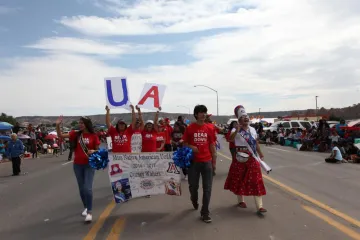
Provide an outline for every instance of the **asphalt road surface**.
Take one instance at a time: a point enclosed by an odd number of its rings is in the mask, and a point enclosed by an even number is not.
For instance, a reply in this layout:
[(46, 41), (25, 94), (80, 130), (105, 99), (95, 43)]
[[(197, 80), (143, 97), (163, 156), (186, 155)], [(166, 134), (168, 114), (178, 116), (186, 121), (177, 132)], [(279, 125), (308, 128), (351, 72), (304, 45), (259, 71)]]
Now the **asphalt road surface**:
[(255, 213), (255, 205), (252, 197), (246, 197), (248, 209), (240, 209), (236, 207), (236, 198), (231, 192), (222, 190), (230, 163), (227, 145), (224, 141), (218, 157), (217, 174), (214, 180), (211, 204), (212, 223), (207, 224), (200, 221), (199, 211), (193, 210), (189, 200), (188, 185), (183, 181), (183, 197), (173, 197), (161, 195), (148, 198), (138, 198), (121, 205), (117, 205), (113, 203), (110, 185), (106, 171), (97, 171), (94, 184), (94, 202), (93, 223), (85, 225), (81, 216), (82, 207), (71, 162), (67, 162), (65, 155), (58, 157), (46, 157), (24, 160), (22, 166), (23, 176), (11, 177), (11, 163), (0, 163), (0, 240), (45, 239), (120, 239), (125, 240), (140, 239), (169, 240), (167, 239), (200, 240), (204, 239), (239, 240), (266, 239), (275, 240), (332, 239), (337, 240), (360, 239), (360, 173), (360, 165), (352, 164), (326, 164), (323, 159), (329, 154), (323, 154), (308, 152), (300, 152), (288, 147), (262, 147), (267, 161), (273, 168), (272, 172), (264, 177), (268, 194), (264, 198), (264, 205), (269, 211), (262, 216)]

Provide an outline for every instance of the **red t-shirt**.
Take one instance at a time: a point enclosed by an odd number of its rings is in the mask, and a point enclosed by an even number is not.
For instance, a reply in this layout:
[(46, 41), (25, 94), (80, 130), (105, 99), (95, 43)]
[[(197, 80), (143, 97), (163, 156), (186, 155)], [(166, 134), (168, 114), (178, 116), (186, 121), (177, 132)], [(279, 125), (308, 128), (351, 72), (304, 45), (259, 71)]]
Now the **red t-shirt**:
[(157, 134), (158, 134), (154, 129), (152, 132), (142, 131), (142, 152), (157, 152), (157, 147), (156, 149), (157, 143)]
[(165, 144), (170, 144), (171, 142), (171, 138), (173, 130), (173, 129), (170, 125), (166, 125), (165, 128), (166, 137)]
[(198, 148), (199, 152), (200, 153), (194, 153), (194, 161), (199, 162), (207, 162), (212, 160), (212, 156), (210, 150), (210, 146), (211, 144), (215, 144), (214, 134), (214, 130), (207, 124), (199, 125), (196, 123), (191, 123), (186, 129), (183, 138), (184, 142), (190, 145), (196, 146)]
[(215, 125), (211, 123), (206, 123), (207, 126), (211, 129), (213, 136), (216, 142), (217, 137), (216, 139), (216, 133), (219, 133), (219, 129), (215, 127)]
[[(166, 143), (168, 138), (167, 136), (167, 132), (163, 131), (165, 132), (158, 132), (157, 135), (157, 139), (156, 137), (157, 142), (156, 147), (159, 148), (161, 147), (162, 142), (165, 142)], [(163, 151), (164, 149), (164, 145), (163, 148), (159, 151)]]
[[(83, 133), (83, 140), (88, 150), (95, 150), (100, 144), (100, 142), (98, 136), (94, 133), (95, 134), (87, 133)], [(80, 144), (80, 136), (74, 151), (74, 163), (77, 164), (88, 164), (88, 157), (83, 150)], [(78, 134), (76, 131), (71, 131), (69, 134), (69, 141), (73, 141), (77, 138)]]
[(230, 139), (231, 131), (229, 131), (226, 135), (225, 137), (227, 141), (228, 143), (229, 141), (229, 148), (235, 148), (236, 147), (234, 142), (230, 142), (229, 139)]
[(112, 140), (112, 152), (116, 152), (119, 153), (124, 152), (122, 153), (127, 153), (131, 152), (131, 137), (133, 133), (131, 128), (129, 127), (123, 132), (118, 133), (115, 127), (111, 126), (108, 131), (110, 136)]

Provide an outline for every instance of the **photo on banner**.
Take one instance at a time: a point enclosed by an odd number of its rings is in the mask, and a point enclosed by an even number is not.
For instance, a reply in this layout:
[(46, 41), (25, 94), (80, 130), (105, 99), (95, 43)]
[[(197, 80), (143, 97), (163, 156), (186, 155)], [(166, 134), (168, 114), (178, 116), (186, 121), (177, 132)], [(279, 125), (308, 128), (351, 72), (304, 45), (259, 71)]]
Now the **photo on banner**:
[(130, 105), (131, 105), (129, 93), (127, 83), (127, 79), (124, 77), (111, 77), (109, 78), (105, 78), (104, 80), (105, 90), (106, 102), (107, 106), (111, 109), (119, 108), (123, 108), (129, 110), (131, 110)]
[(158, 195), (163, 194), (175, 196), (181, 196), (181, 173), (179, 168), (174, 163), (172, 159), (173, 155), (171, 152), (163, 153), (125, 153), (121, 154), (113, 153), (109, 154), (109, 178), (111, 183), (112, 189), (116, 203), (126, 202), (131, 199), (151, 195)]
[(161, 107), (166, 88), (166, 85), (164, 85), (153, 83), (146, 83), (143, 89), (141, 94), (140, 99), (137, 105), (143, 108), (150, 110), (158, 110), (160, 106)]

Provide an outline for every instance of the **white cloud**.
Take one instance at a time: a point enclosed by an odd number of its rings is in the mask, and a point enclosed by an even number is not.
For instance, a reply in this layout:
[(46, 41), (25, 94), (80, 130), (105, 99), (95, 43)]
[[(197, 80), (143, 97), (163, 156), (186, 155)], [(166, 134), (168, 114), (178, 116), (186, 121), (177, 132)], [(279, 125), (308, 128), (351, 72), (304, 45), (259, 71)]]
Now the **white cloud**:
[(13, 8), (5, 6), (1, 6), (0, 4), (0, 15), (3, 14), (8, 14), (14, 12), (18, 10), (17, 8)]
[(219, 28), (225, 28), (251, 26), (257, 25), (257, 18), (252, 18), (250, 13), (258, 11), (255, 9), (248, 9), (247, 1), (231, 0), (218, 1), (212, 0), (183, 1), (181, 0), (168, 1), (146, 0), (136, 1), (130, 5), (126, 5), (123, 1), (100, 1), (99, 5), (103, 2), (103, 7), (117, 13), (119, 17), (102, 18), (95, 16), (85, 16), (63, 17), (59, 22), (64, 25), (86, 34), (93, 35), (131, 35), (169, 33), (180, 33), (200, 31)]
[(142, 54), (167, 51), (170, 49), (163, 45), (153, 45), (121, 43), (106, 43), (92, 40), (75, 38), (63, 37), (56, 37), (52, 38), (48, 38), (40, 40), (37, 44), (30, 45), (26, 47), (32, 48), (58, 52), (77, 53), (87, 54), (106, 55), (136, 54)]
[[(136, 52), (133, 44), (128, 48), (120, 44), (68, 38), (53, 38), (40, 41), (32, 47), (51, 50), (51, 55), (35, 58), (19, 58), (8, 60), (7, 64), (11, 68), (0, 70), (0, 83), (7, 83), (2, 86), (4, 99), (13, 99), (5, 110), (14, 115), (41, 114), (75, 114), (102, 113), (105, 102), (103, 84), (103, 77), (108, 76), (128, 76), (132, 100), (138, 100), (144, 81), (168, 84), (163, 106), (164, 111), (177, 112), (188, 112), (183, 108), (176, 107), (182, 105), (192, 107), (199, 103), (206, 103), (211, 113), (216, 113), (216, 94), (205, 88), (194, 88), (194, 84), (204, 84), (218, 90), (220, 114), (231, 114), (235, 105), (242, 104), (246, 107), (248, 112), (261, 111), (315, 108), (315, 95), (319, 96), (319, 107), (340, 107), (359, 102), (360, 72), (359, 62), (360, 56), (360, 8), (355, 4), (348, 8), (346, 2), (328, 1), (320, 3), (319, 1), (231, 1), (255, 7), (240, 10), (234, 16), (234, 7), (231, 11), (221, 5), (222, 1), (137, 1), (135, 5), (120, 7), (117, 0), (107, 0), (122, 17), (118, 19), (94, 17), (73, 17), (61, 19), (63, 23), (87, 34), (110, 35), (153, 34), (164, 32), (190, 32), (202, 29), (212, 29), (220, 26), (236, 26), (236, 29), (225, 33), (194, 39), (191, 43), (189, 54), (196, 58), (194, 62), (176, 66), (168, 65), (156, 67), (156, 56), (153, 66), (136, 69), (127, 69), (119, 67), (110, 67), (97, 58), (88, 55), (80, 56), (73, 53), (102, 54)], [(14, 89), (20, 89), (14, 99)], [(17, 86), (24, 86), (24, 92)], [(166, 43), (166, 35), (162, 38)]]

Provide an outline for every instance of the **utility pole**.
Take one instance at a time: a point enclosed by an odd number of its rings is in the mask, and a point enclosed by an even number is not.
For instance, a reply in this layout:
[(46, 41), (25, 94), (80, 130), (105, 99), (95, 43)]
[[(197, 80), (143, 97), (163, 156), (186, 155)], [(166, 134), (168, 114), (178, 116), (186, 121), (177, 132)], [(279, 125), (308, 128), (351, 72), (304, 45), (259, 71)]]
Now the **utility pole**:
[(318, 115), (318, 103), (317, 102), (318, 96), (315, 96), (316, 104), (316, 114), (317, 122), (319, 120)]

